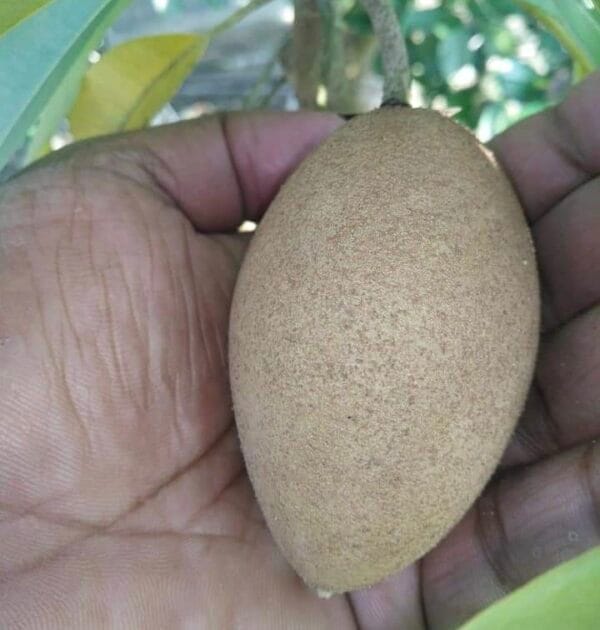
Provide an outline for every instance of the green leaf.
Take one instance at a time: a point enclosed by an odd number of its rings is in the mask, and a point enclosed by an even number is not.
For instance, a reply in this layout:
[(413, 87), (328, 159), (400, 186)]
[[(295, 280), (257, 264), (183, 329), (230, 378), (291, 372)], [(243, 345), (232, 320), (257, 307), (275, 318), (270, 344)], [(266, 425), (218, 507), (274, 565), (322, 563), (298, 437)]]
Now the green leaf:
[(490, 28), (488, 38), (487, 36), (484, 46), (486, 56), (491, 57), (492, 55), (509, 56), (516, 56), (519, 41), (517, 37), (505, 28)]
[(140, 38), (126, 42), (108, 51), (98, 63), (91, 67), (84, 81), (81, 92), (69, 116), (72, 134), (78, 139), (144, 127), (158, 111), (172, 98), (204, 52), (209, 40), (206, 35), (176, 34)]
[(49, 100), (35, 126), (32, 137), (27, 146), (27, 151), (23, 162), (27, 164), (42, 157), (50, 151), (49, 141), (66, 115), (73, 105), (79, 92), (85, 74), (89, 64), (88, 59), (89, 53), (86, 48), (66, 75)]
[(472, 33), (463, 28), (452, 29), (439, 43), (437, 51), (437, 62), (441, 72), (447, 81), (454, 73), (465, 65), (473, 63), (474, 56), (467, 46)]
[(31, 125), (39, 118), (46, 104), (85, 50), (98, 43), (106, 29), (130, 0), (55, 0), (40, 8), (0, 37), (0, 127), (0, 169), (4, 166), (12, 154), (23, 141)]
[(498, 132), (498, 130), (506, 128), (509, 124), (504, 105), (500, 103), (488, 103), (483, 108), (477, 124), (476, 133), (477, 137), (483, 142), (487, 142), (493, 138)]
[(12, 28), (47, 4), (53, 0), (3, 0), (0, 6), (0, 35)]
[(600, 13), (596, 10), (591, 10), (585, 6), (582, 0), (572, 0), (568, 2), (562, 2), (558, 0), (515, 0), (516, 4), (533, 16), (555, 36), (586, 75), (594, 71), (600, 64)]
[(550, 103), (546, 100), (539, 100), (525, 103), (521, 111), (517, 117), (514, 122), (517, 122), (524, 119), (541, 112), (550, 107)]
[(587, 76), (587, 72), (578, 62), (574, 62), (573, 67), (573, 83), (578, 83), (582, 80)]
[(508, 66), (506, 72), (499, 73), (495, 75), (502, 89), (503, 94), (503, 98), (508, 98), (515, 99), (519, 101), (525, 101), (537, 96), (538, 92), (537, 85), (539, 81), (539, 77), (531, 67), (520, 61), (513, 59), (507, 60)]
[(492, 24), (498, 25), (508, 14), (514, 14), (517, 10), (514, 4), (513, 0), (468, 0), (468, 6), (476, 22), (483, 28)]
[(469, 89), (456, 92), (451, 92), (447, 93), (448, 105), (451, 108), (459, 108), (459, 110), (454, 118), (471, 128), (476, 127), (481, 109), (480, 98), (480, 91), (478, 85)]
[(351, 32), (363, 35), (372, 32), (372, 28), (371, 23), (366, 13), (360, 3), (356, 3), (351, 10), (344, 15), (344, 21)]
[(537, 33), (540, 43), (540, 52), (548, 63), (550, 68), (555, 70), (559, 68), (568, 67), (569, 64), (572, 63), (571, 58), (557, 39), (548, 31), (544, 29), (540, 29)]
[(600, 546), (586, 553), (549, 571), (491, 606), (462, 626), (461, 630), (512, 630), (519, 628), (530, 630), (597, 630), (600, 617)]
[(403, 18), (403, 28), (408, 32), (415, 30), (421, 30), (427, 33), (432, 32), (436, 25), (451, 20), (447, 11), (440, 7), (440, 8), (425, 10), (419, 10), (412, 8), (408, 8)]

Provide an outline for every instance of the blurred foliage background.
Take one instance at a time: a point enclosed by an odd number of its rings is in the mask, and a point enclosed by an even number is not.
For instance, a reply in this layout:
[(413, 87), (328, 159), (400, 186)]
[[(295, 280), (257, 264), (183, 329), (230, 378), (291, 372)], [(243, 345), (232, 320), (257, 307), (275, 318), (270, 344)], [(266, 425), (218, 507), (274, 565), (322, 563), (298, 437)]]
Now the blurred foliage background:
[[(412, 66), (413, 84), (412, 103), (444, 109), (451, 109), (459, 120), (476, 131), (481, 139), (487, 140), (516, 120), (539, 110), (562, 97), (571, 83), (572, 61), (556, 39), (533, 18), (510, 0), (396, 0), (396, 8), (405, 32)], [(356, 4), (345, 18), (350, 27), (364, 32), (370, 27), (364, 14)]]
[[(0, 166), (5, 176), (52, 150), (78, 139), (194, 117), (218, 110), (266, 108), (280, 109), (321, 108), (344, 113), (358, 113), (379, 106), (382, 94), (381, 62), (376, 38), (359, 0), (105, 0), (4, 0), (0, 5), (0, 103)], [(600, 2), (596, 0), (391, 0), (406, 38), (412, 71), (411, 104), (445, 110), (474, 131), (485, 142), (514, 122), (562, 99), (569, 87), (600, 64)]]
[[(572, 81), (573, 65), (571, 58), (556, 38), (529, 13), (510, 0), (395, 0), (395, 8), (407, 39), (413, 79), (411, 104), (449, 110), (462, 122), (476, 131), (481, 140), (487, 140), (520, 118), (529, 115), (562, 98)], [(240, 24), (234, 31), (243, 55), (231, 51), (231, 42), (214, 42), (210, 60), (213, 76), (200, 70), (174, 101), (176, 111), (186, 110), (195, 98), (200, 102), (195, 111), (228, 108), (253, 107), (294, 108), (298, 106), (288, 79), (290, 71), (286, 57), (285, 36), (290, 30), (294, 12), (288, 3), (277, 3), (258, 12), (271, 31), (266, 39), (256, 21)], [(338, 0), (347, 61), (343, 81), (354, 91), (353, 98), (344, 98), (339, 108), (321, 98), (321, 106), (350, 113), (376, 107), (381, 99), (381, 69), (369, 19), (357, 0)], [(209, 12), (231, 11), (236, 6), (223, 0), (137, 0), (115, 29), (123, 37), (135, 13), (151, 31), (154, 20), (147, 11), (177, 27), (183, 19), (193, 21), (193, 12), (206, 17)], [(229, 89), (225, 95), (214, 83), (220, 79)], [(285, 45), (280, 49), (276, 48), (278, 37)], [(220, 66), (223, 72), (215, 74), (215, 68)], [(258, 72), (262, 62), (265, 74)]]

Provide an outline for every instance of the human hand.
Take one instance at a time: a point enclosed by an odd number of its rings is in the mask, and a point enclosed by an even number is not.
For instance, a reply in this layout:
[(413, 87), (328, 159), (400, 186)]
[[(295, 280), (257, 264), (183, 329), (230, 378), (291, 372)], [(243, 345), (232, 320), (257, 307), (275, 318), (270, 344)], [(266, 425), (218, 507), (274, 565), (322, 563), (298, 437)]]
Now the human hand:
[(580, 87), (561, 109), (533, 118), (498, 139), (496, 149), (516, 185), (532, 221), (546, 290), (545, 329), (535, 386), (523, 418), (497, 476), (470, 513), (425, 560), (374, 588), (325, 601), (307, 590), (278, 553), (263, 522), (244, 471), (232, 421), (225, 352), (229, 303), (246, 238), (232, 233), (243, 218), (258, 218), (281, 182), (310, 148), (339, 123), (334, 117), (308, 114), (233, 116), (137, 133), (71, 147), (0, 188), (0, 627), (56, 626), (195, 627), (402, 628), (450, 628), (533, 575), (599, 542), (600, 462), (592, 441), (600, 431), (598, 377), (600, 315), (592, 308), (600, 294), (600, 255), (592, 249), (600, 224), (594, 204), (594, 173), (600, 171), (600, 122), (594, 120), (594, 106), (600, 99), (600, 77)]
[(353, 623), (347, 601), (324, 602), (307, 590), (278, 553), (263, 522), (243, 466), (233, 421), (227, 373), (226, 342), (231, 295), (247, 238), (234, 232), (244, 218), (255, 219), (266, 207), (283, 179), (315, 144), (340, 123), (335, 115), (236, 114), (77, 145), (57, 154), (0, 187), (0, 628), (56, 627), (197, 628), (343, 628)]
[(542, 337), (533, 385), (523, 414), (498, 471), (470, 512), (431, 553), (412, 567), (373, 588), (351, 595), (358, 624), (368, 629), (453, 629), (499, 598), (548, 569), (600, 543), (600, 443), (600, 357), (600, 137), (600, 73), (578, 86), (564, 104), (516, 125), (492, 143), (497, 156), (515, 185), (530, 223), (537, 251), (543, 298)]

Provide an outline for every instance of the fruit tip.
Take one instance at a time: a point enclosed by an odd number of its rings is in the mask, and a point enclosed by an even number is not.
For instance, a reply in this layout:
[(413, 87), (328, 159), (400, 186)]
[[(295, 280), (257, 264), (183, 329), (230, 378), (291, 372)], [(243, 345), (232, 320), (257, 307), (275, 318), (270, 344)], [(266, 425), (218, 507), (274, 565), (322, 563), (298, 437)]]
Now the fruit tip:
[(397, 107), (412, 108), (408, 102), (395, 98), (389, 98), (382, 102), (381, 108), (393, 107)]

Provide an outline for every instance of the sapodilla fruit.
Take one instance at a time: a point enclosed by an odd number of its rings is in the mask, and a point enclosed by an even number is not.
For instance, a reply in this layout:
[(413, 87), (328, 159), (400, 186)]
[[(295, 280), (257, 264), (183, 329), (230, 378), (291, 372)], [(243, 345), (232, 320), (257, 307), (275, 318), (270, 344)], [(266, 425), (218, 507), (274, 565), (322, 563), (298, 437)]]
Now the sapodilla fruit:
[(524, 404), (534, 366), (539, 328), (539, 293), (533, 246), (523, 212), (508, 180), (489, 152), (464, 128), (434, 111), (388, 107), (350, 120), (311, 154), (288, 180), (268, 210), (251, 243), (235, 289), (230, 328), (230, 371), (235, 415), (248, 472), (271, 533), (286, 558), (308, 585), (333, 594), (371, 585), (417, 560), (435, 545), (468, 510), (495, 469)]

